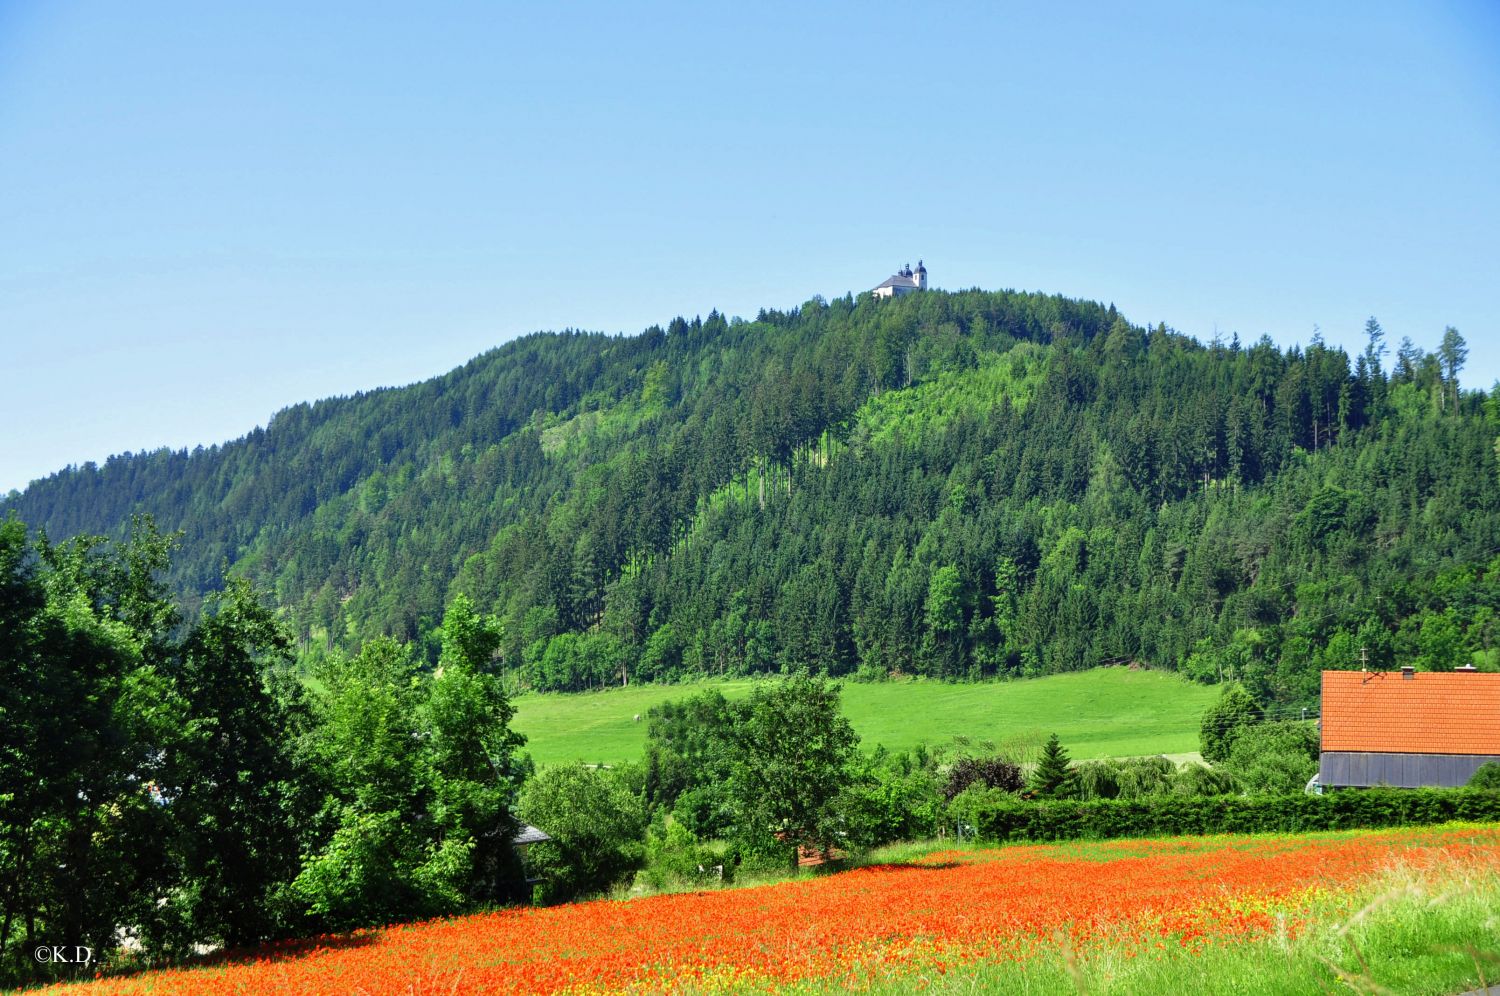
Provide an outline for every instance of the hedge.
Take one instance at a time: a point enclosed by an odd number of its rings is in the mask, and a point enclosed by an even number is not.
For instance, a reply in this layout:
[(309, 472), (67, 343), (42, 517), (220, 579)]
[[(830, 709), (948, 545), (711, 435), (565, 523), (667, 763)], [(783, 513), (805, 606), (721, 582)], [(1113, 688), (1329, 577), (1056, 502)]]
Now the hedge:
[(993, 841), (1037, 841), (1235, 833), (1298, 832), (1438, 824), (1453, 821), (1483, 822), (1500, 820), (1500, 791), (1457, 789), (1376, 789), (1339, 791), (1322, 795), (1192, 797), (1159, 796), (1125, 800), (1059, 801), (1029, 802), (997, 792), (985, 794), (967, 814), (981, 838)]

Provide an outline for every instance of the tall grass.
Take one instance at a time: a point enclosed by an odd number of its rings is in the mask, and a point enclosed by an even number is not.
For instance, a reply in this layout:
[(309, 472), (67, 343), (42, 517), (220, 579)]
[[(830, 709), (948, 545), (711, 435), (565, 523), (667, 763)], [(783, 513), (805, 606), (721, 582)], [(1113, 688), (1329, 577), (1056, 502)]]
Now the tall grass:
[[(1399, 863), (1353, 891), (1313, 893), (1278, 910), (1279, 930), (1261, 940), (1212, 944), (1198, 951), (1136, 935), (1120, 936), (1075, 950), (1061, 934), (1042, 954), (1018, 963), (981, 962), (868, 980), (858, 991), (894, 996), (910, 993), (1087, 994), (1106, 996), (1216, 993), (1275, 996), (1337, 992), (1445, 996), (1500, 983), (1500, 869), (1495, 863), (1446, 859), (1424, 866)], [(787, 993), (845, 992), (848, 987), (819, 982), (792, 987)]]

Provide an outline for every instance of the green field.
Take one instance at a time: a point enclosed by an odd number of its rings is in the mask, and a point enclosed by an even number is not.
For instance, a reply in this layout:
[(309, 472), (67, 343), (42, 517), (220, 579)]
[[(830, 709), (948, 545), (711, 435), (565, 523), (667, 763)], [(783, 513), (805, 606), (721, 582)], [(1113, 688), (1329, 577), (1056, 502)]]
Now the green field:
[[(1105, 668), (1023, 681), (955, 684), (918, 680), (865, 684), (845, 682), (842, 695), (844, 711), (867, 749), (879, 743), (897, 751), (921, 744), (946, 744), (958, 736), (1001, 743), (1023, 735), (1057, 733), (1074, 758), (1194, 753), (1198, 748), (1198, 729), (1202, 712), (1218, 694), (1215, 688), (1192, 684), (1168, 673)], [(645, 713), (653, 705), (715, 687), (731, 699), (749, 695), (753, 679), (680, 685), (648, 685), (577, 694), (528, 694), (516, 699), (517, 714), (513, 727), (528, 736), (527, 748), (539, 765), (575, 761), (612, 764), (641, 758), (645, 739)]]

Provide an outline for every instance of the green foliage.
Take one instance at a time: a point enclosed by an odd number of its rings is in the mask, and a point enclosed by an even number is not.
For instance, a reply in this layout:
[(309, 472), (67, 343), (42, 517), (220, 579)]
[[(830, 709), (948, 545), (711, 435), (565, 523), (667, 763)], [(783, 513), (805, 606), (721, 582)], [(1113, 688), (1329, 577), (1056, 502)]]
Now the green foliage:
[(1488, 791), (1500, 791), (1500, 762), (1492, 761), (1480, 765), (1467, 784), (1469, 788)]
[(892, 754), (882, 749), (856, 763), (855, 771), (837, 803), (846, 844), (864, 846), (933, 836), (944, 821), (944, 780), (940, 775), (939, 758), (920, 747), (912, 751)]
[(606, 891), (629, 878), (645, 861), (646, 818), (643, 803), (622, 778), (610, 771), (577, 764), (546, 768), (526, 785), (518, 806), (523, 819), (548, 833), (553, 840), (531, 845), (526, 861), (531, 874), (543, 880), (538, 888), (544, 901), (555, 902)]
[(330, 829), (305, 861), (293, 886), (293, 892), (322, 926), (340, 929), (450, 911), (457, 906), (456, 884), (435, 879), (425, 835), (417, 830), (417, 819), (427, 810), (426, 785), (413, 776), (421, 760), (419, 671), (407, 650), (392, 640), (373, 641), (355, 658), (332, 657), (323, 663), (316, 675), (326, 692), (314, 702), (317, 722), (306, 744), (310, 766), (326, 778), (327, 793), (317, 822)]
[(1288, 794), (1301, 791), (1318, 770), (1320, 746), (1319, 735), (1315, 724), (1302, 722), (1259, 723), (1243, 727), (1233, 741), (1223, 767), (1243, 789), (1251, 793)]
[(446, 615), (438, 669), (429, 673), (404, 645), (374, 640), (357, 655), (325, 654), (306, 683), (292, 670), (290, 643), (277, 618), (247, 581), (231, 576), (184, 622), (162, 582), (174, 543), (141, 518), (124, 545), (84, 536), (59, 545), (29, 538), (15, 520), (0, 523), (0, 725), (0, 981), (23, 981), (43, 970), (27, 955), (35, 944), (65, 938), (109, 958), (127, 927), (148, 959), (179, 956), (204, 943), (241, 945), (315, 928), (336, 929), (454, 911), (512, 896), (520, 880), (511, 847), (511, 797), (528, 766), (515, 755), (521, 740), (507, 729), (512, 712), (493, 669), (499, 624), (458, 599)]
[[(192, 537), (169, 576), (189, 608), (216, 586), (223, 561), (275, 596), (300, 643), (350, 652), (381, 635), (419, 643), (424, 664), (436, 663), (443, 608), (461, 593), (505, 623), (499, 650), (505, 673), (538, 688), (581, 690), (644, 680), (784, 672), (974, 678), (1057, 674), (1111, 660), (1182, 669), (1200, 680), (1237, 680), (1264, 705), (1310, 705), (1321, 666), (1385, 632), (1399, 634), (1390, 652), (1435, 668), (1494, 655), (1490, 619), (1500, 606), (1491, 560), (1500, 543), (1500, 468), (1485, 396), (1457, 388), (1464, 346), (1453, 332), (1435, 356), (1405, 342), (1387, 373), (1380, 336), (1356, 359), (1319, 341), (1303, 349), (1198, 343), (1164, 328), (1135, 327), (1110, 307), (1040, 295), (970, 291), (879, 302), (849, 297), (738, 321), (715, 314), (626, 337), (566, 333), (522, 338), (426, 384), (291, 407), (243, 439), (204, 451), (137, 454), (62, 472), (2, 501), (56, 537), (96, 531), (120, 536), (138, 504)], [(1455, 570), (1468, 573), (1458, 589), (1440, 580)]]
[(965, 818), (987, 841), (1053, 840), (1240, 833), (1303, 832), (1373, 827), (1429, 825), (1455, 821), (1494, 821), (1500, 818), (1500, 793), (1489, 791), (1421, 789), (1365, 789), (1314, 795), (1304, 794), (1214, 797), (1148, 796), (1130, 800), (1057, 801), (1027, 802), (1006, 793), (989, 792), (975, 798), (973, 789), (958, 798), (966, 803)]
[(496, 619), (479, 615), (465, 596), (458, 596), (444, 614), (439, 665), (425, 685), (426, 695), (417, 717), (423, 737), (422, 771), (433, 795), (429, 807), (434, 832), (445, 842), (469, 842), (465, 866), (453, 865), (465, 879), (457, 886), (465, 901), (497, 901), (510, 895), (516, 877), (510, 840), (519, 828), (508, 809), (529, 767), (518, 755), (525, 739), (509, 728), (514, 712), (493, 665), (503, 630)]
[(54, 546), (42, 539), (30, 544), (25, 528), (13, 519), (0, 521), (0, 745), (0, 982), (26, 979), (41, 970), (29, 955), (34, 944), (60, 937), (104, 951), (113, 948), (118, 924), (152, 924), (157, 918), (155, 899), (174, 887), (171, 815), (151, 790), (176, 794), (167, 759), (183, 744), (184, 701), (172, 676), (180, 649), (171, 638), (177, 616), (156, 576), (172, 545), (146, 520), (137, 520), (133, 540), (118, 547), (87, 537)]
[(453, 912), (473, 903), (515, 896), (520, 876), (509, 842), (517, 827), (509, 809), (528, 765), (516, 755), (523, 740), (507, 728), (513, 711), (489, 663), (498, 637), (495, 620), (478, 617), (466, 600), (456, 600), (445, 616), (440, 666), (428, 674), (407, 647), (388, 639), (373, 641), (352, 659), (335, 654), (323, 660), (314, 675), (323, 692), (313, 701), (315, 722), (305, 739), (306, 765), (327, 780), (313, 843), (292, 890), (322, 925), (334, 929)]
[(174, 948), (212, 937), (230, 946), (244, 946), (275, 935), (291, 917), (283, 887), (299, 870), (300, 823), (314, 815), (298, 785), (309, 780), (292, 751), (292, 737), (301, 727), (305, 708), (295, 676), (290, 673), (290, 641), (244, 579), (229, 579), (224, 590), (209, 597), (204, 617), (191, 629), (183, 647), (176, 679), (185, 701), (183, 740), (173, 757), (173, 781), (182, 787), (170, 801), (186, 885), (165, 909), (178, 918)]
[(1220, 796), (1239, 792), (1239, 787), (1233, 776), (1221, 768), (1214, 768), (1202, 765), (1188, 764), (1181, 767), (1172, 781), (1171, 790), (1173, 794), (1187, 796)]
[(1029, 788), (1036, 796), (1044, 798), (1072, 798), (1077, 796), (1079, 791), (1078, 775), (1072, 766), (1067, 751), (1061, 744), (1059, 737), (1054, 733), (1049, 738), (1043, 748), (1041, 756), (1029, 782)]
[(705, 839), (727, 834), (737, 817), (730, 784), (736, 749), (734, 729), (747, 713), (745, 703), (730, 703), (718, 690), (711, 690), (685, 699), (661, 703), (648, 711), (644, 793), (647, 804), (659, 810), (672, 812), (677, 820), (692, 833)]
[(942, 791), (944, 798), (950, 800), (973, 785), (1010, 792), (1020, 792), (1026, 785), (1019, 766), (1008, 759), (998, 757), (978, 758), (964, 756), (955, 760), (949, 769)]
[(839, 709), (839, 685), (806, 676), (795, 676), (771, 685), (757, 687), (750, 696), (744, 717), (732, 730), (735, 745), (730, 777), (738, 838), (753, 842), (775, 835), (796, 845), (825, 850), (839, 844), (845, 831), (839, 812), (839, 800), (851, 780), (858, 739)]
[(673, 820), (653, 823), (648, 831), (645, 850), (646, 858), (640, 876), (646, 885), (656, 890), (723, 883), (732, 880), (734, 866), (724, 855), (701, 843), (689, 828)]
[(1080, 799), (1139, 799), (1166, 795), (1185, 796), (1219, 796), (1237, 792), (1240, 786), (1232, 774), (1221, 768), (1211, 768), (1195, 763), (1175, 764), (1165, 757), (1159, 756), (1088, 762), (1077, 767)]
[(896, 784), (911, 773), (911, 763), (902, 761), (899, 775), (888, 768), (888, 754), (862, 764), (857, 755), (857, 737), (839, 709), (839, 686), (802, 674), (773, 683), (757, 683), (745, 700), (731, 702), (715, 689), (650, 709), (643, 794), (655, 814), (670, 813), (675, 822), (699, 838), (730, 836), (742, 857), (769, 867), (780, 864), (796, 845), (822, 849), (864, 844), (922, 817), (897, 811), (904, 802), (913, 800), (913, 786)]
[(1200, 752), (1205, 760), (1217, 763), (1225, 761), (1228, 757), (1235, 741), (1244, 729), (1262, 720), (1263, 712), (1243, 687), (1237, 684), (1225, 686), (1218, 700), (1203, 715), (1200, 730)]

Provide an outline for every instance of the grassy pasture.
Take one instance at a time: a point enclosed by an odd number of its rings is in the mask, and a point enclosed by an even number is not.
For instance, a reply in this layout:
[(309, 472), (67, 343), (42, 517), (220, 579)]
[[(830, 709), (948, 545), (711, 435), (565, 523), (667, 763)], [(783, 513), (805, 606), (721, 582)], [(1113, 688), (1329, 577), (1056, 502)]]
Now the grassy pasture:
[[(957, 684), (918, 680), (843, 685), (843, 709), (867, 750), (880, 743), (895, 751), (921, 744), (944, 744), (959, 736), (1001, 743), (1021, 735), (1057, 732), (1075, 759), (1165, 753), (1180, 759), (1198, 750), (1198, 728), (1202, 713), (1217, 695), (1217, 689), (1193, 684), (1170, 674), (1116, 667), (1018, 681)], [(738, 679), (680, 685), (647, 685), (585, 693), (540, 693), (518, 697), (514, 728), (528, 736), (528, 749), (539, 765), (575, 761), (612, 764), (640, 759), (645, 742), (645, 713), (653, 705), (715, 687), (732, 699), (749, 695), (755, 680)]]

